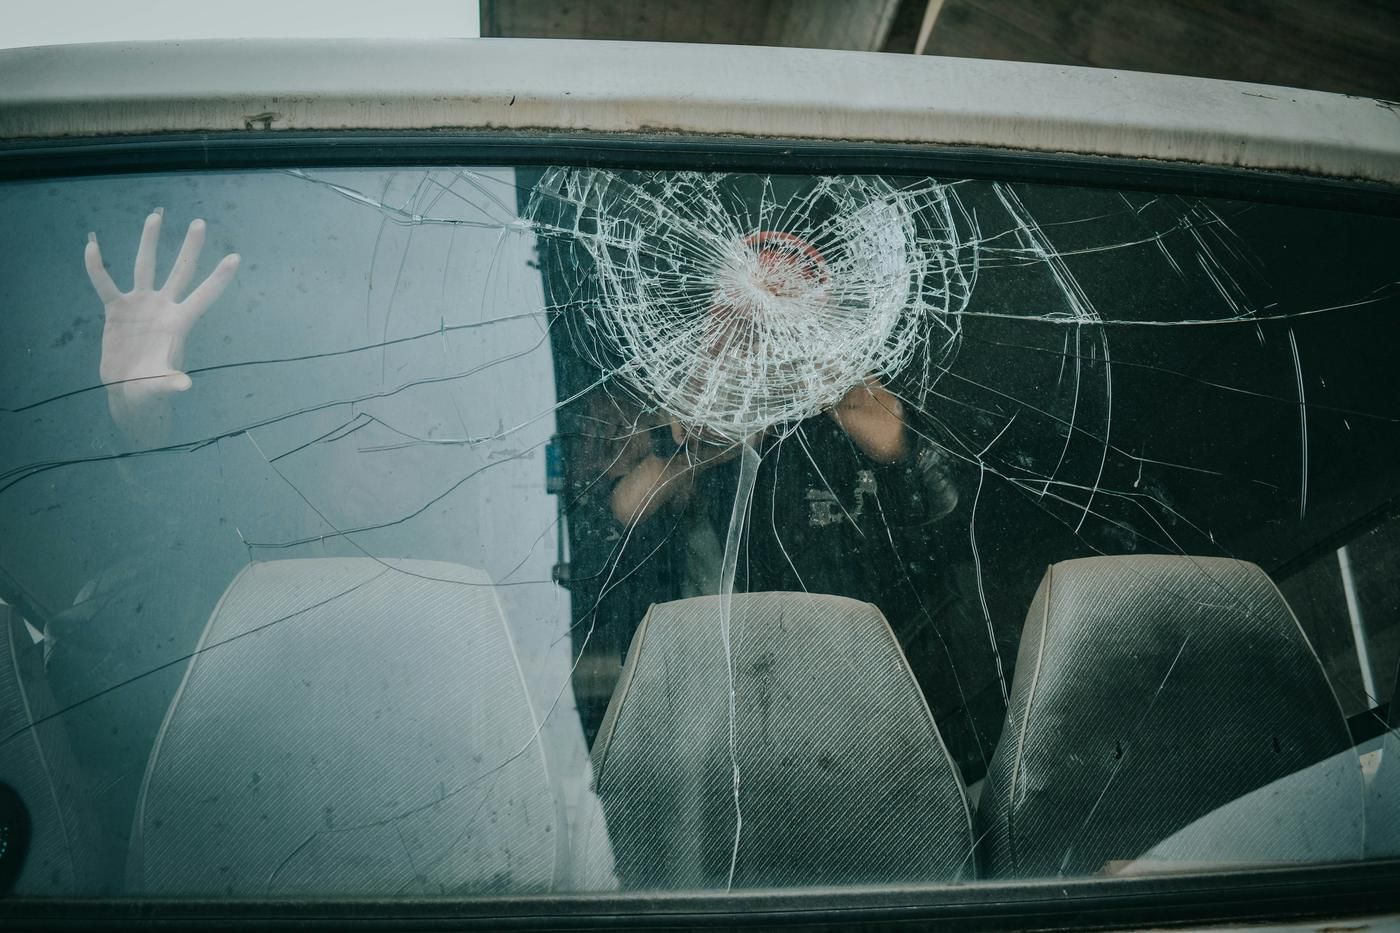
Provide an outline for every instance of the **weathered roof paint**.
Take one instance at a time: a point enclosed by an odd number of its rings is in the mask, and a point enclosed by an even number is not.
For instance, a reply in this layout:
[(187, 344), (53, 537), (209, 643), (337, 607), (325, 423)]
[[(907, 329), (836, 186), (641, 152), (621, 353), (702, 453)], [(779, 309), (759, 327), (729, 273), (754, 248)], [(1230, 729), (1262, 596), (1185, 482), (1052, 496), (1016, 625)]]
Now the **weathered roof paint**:
[(922, 56), (737, 46), (491, 39), (483, 40), (232, 40), (71, 45), (0, 51), (0, 139), (32, 139), (182, 132), (239, 132), (249, 130), (543, 130), (567, 132), (664, 133), (965, 146), (1169, 160), (1286, 171), (1400, 184), (1400, 106), (1385, 101), (1261, 85), (1098, 69)]

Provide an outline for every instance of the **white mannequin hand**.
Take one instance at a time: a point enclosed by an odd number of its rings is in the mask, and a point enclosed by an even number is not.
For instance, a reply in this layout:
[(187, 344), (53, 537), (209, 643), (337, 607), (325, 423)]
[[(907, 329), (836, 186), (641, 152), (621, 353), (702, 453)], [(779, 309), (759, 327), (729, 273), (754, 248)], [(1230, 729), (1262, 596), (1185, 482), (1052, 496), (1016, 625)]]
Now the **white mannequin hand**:
[(146, 218), (135, 262), (132, 291), (121, 293), (104, 267), (95, 234), (89, 234), (84, 261), (93, 286), (104, 305), (105, 319), (99, 376), (108, 389), (109, 403), (114, 418), (123, 425), (144, 406), (189, 388), (192, 380), (181, 370), (186, 337), (198, 318), (222, 293), (236, 273), (240, 259), (236, 253), (224, 257), (212, 273), (182, 301), (180, 297), (193, 278), (205, 237), (205, 223), (197, 219), (191, 222), (183, 244), (165, 284), (157, 291), (154, 286), (157, 247), (163, 213), (159, 208)]

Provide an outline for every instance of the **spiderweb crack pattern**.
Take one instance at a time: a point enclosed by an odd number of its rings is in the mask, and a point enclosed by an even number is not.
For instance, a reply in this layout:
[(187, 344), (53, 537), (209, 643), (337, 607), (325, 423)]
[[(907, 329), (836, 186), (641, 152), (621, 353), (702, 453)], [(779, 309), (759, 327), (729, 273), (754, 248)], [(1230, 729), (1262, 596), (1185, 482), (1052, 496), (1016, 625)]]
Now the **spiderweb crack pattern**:
[(800, 421), (830, 407), (868, 376), (893, 377), (921, 354), (937, 332), (945, 354), (956, 344), (959, 317), (971, 291), (969, 254), (976, 246), (959, 240), (945, 189), (934, 182), (902, 190), (879, 178), (818, 177), (787, 199), (765, 190), (756, 203), (741, 191), (753, 178), (692, 172), (645, 174), (633, 181), (603, 170), (563, 168), (550, 171), (536, 187), (529, 214), (545, 235), (571, 235), (594, 263), (594, 292), (586, 307), (586, 324), (602, 337), (599, 367), (616, 372), (643, 399), (660, 407), (689, 428), (737, 443), (781, 423)]

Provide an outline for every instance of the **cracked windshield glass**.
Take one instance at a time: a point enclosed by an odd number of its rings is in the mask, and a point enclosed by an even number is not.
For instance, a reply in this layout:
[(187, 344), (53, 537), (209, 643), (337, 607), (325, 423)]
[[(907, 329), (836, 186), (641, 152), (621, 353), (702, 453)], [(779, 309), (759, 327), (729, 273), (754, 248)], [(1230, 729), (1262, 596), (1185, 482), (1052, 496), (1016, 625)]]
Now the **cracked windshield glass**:
[(566, 167), (208, 172), (13, 182), (1, 187), (0, 331), (0, 803), (23, 859), (0, 886), (17, 895), (233, 896), (526, 894), (935, 884), (1232, 869), (1400, 855), (1400, 758), (1392, 703), (1399, 651), (1400, 411), (1393, 376), (1400, 337), (1400, 220), (1364, 213), (1128, 190), (943, 178), (615, 171)]

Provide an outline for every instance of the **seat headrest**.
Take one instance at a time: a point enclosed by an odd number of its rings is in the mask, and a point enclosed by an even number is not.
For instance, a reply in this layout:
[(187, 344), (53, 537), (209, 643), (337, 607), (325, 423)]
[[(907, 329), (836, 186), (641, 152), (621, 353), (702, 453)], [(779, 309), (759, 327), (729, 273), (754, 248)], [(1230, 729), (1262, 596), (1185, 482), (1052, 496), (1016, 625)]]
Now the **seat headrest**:
[[(988, 872), (1003, 877), (1081, 875), (1134, 859), (1191, 822), (1235, 799), (1351, 747), (1345, 717), (1318, 658), (1273, 582), (1254, 564), (1228, 559), (1143, 555), (1066, 561), (1048, 568), (1031, 606), (1022, 636), (1006, 723), (981, 796), (979, 819)], [(1338, 790), (1352, 819), (1338, 824), (1335, 838), (1309, 841), (1288, 828), (1288, 813), (1279, 813), (1277, 832), (1259, 834), (1257, 851), (1234, 854), (1251, 860), (1360, 856), (1361, 773), (1357, 767)], [(1212, 861), (1211, 851), (1188, 853), (1175, 846), (1172, 858)]]
[[(623, 885), (633, 888), (701, 889), (727, 886), (733, 858), (735, 888), (952, 879), (971, 872), (971, 823), (964, 790), (890, 627), (873, 605), (835, 596), (772, 592), (733, 595), (728, 651), (722, 634), (720, 597), (703, 597), (653, 605), (634, 637), (626, 665), (594, 748), (595, 775)], [(731, 735), (731, 670), (734, 714)]]
[(520, 893), (550, 891), (566, 841), (547, 773), (538, 728), (491, 580), (481, 571), (445, 563), (347, 558), (253, 563), (232, 583), (214, 612), (152, 752), (133, 832), (127, 886), (142, 894), (324, 895)]

